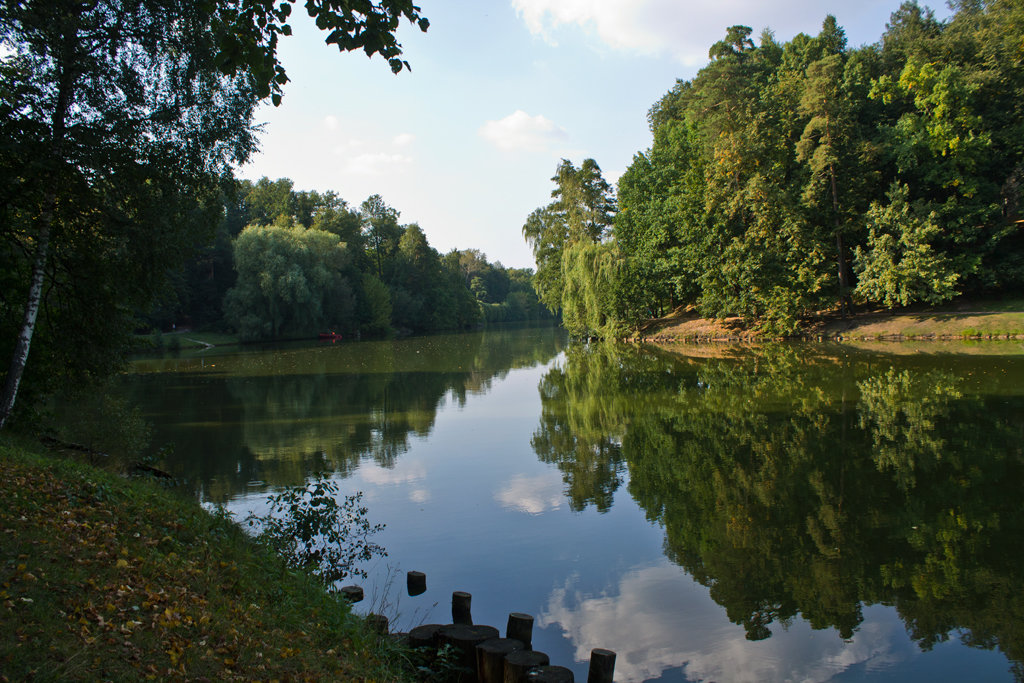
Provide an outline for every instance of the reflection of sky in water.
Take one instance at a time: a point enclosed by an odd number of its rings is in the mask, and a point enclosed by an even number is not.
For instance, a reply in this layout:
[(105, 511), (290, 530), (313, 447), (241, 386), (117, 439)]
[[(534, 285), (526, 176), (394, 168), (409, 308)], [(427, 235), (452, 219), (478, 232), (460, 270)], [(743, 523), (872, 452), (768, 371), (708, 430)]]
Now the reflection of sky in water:
[[(591, 505), (578, 512), (569, 507), (562, 474), (555, 466), (539, 461), (530, 444), (542, 410), (537, 388), (547, 367), (517, 368), (494, 380), (487, 392), (471, 393), (464, 404), (449, 397), (439, 409), (429, 434), (411, 434), (407, 449), (386, 468), (365, 457), (339, 483), (343, 492), (363, 491), (371, 523), (386, 522), (387, 528), (373, 540), (388, 549), (389, 556), (368, 567), (367, 596), (390, 592), (395, 626), (406, 629), (420, 623), (449, 621), (450, 592), (463, 589), (472, 592), (474, 621), (504, 627), (509, 611), (522, 611), (536, 615), (535, 647), (550, 654), (554, 663), (572, 667), (577, 680), (585, 680), (590, 649), (600, 647), (617, 651), (616, 682), (631, 683), (660, 678), (666, 681), (772, 682), (793, 681), (1008, 680), (1008, 662), (1000, 653), (966, 648), (956, 637), (924, 653), (911, 640), (893, 607), (864, 607), (864, 619), (848, 643), (832, 629), (816, 631), (799, 618), (787, 627), (773, 623), (770, 639), (748, 642), (743, 627), (731, 623), (709, 592), (663, 556), (664, 530), (652, 524), (629, 494), (626, 472), (609, 511), (601, 514)], [(428, 593), (412, 598), (404, 595), (404, 572), (414, 569), (427, 573)], [(234, 499), (229, 507), (243, 517), (248, 509), (265, 510), (265, 491)]]
[(721, 608), (709, 598), (707, 589), (692, 581), (683, 571), (665, 561), (659, 565), (627, 571), (621, 578), (617, 594), (583, 595), (573, 589), (571, 581), (552, 592), (546, 610), (538, 616), (538, 626), (557, 626), (574, 646), (576, 660), (587, 660), (592, 648), (613, 645), (617, 652), (616, 681), (630, 683), (657, 677), (667, 670), (681, 666), (688, 679), (746, 683), (784, 681), (826, 681), (855, 664), (863, 663), (882, 668), (912, 656), (916, 649), (907, 639), (902, 625), (890, 610), (872, 610), (851, 642), (845, 643), (833, 630), (814, 631), (802, 620), (787, 628), (775, 627), (771, 639), (755, 642), (746, 641), (743, 629), (723, 619)]
[(560, 477), (555, 473), (549, 473), (544, 475), (531, 477), (516, 475), (502, 488), (497, 493), (495, 498), (505, 509), (516, 510), (533, 515), (560, 508), (564, 500), (563, 491), (563, 485)]

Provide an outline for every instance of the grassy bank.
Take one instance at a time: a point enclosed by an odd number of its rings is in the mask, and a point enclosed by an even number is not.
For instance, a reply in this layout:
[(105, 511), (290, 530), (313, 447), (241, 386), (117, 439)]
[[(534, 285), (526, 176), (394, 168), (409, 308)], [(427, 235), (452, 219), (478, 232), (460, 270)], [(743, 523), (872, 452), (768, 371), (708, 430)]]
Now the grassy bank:
[(32, 443), (3, 436), (0, 445), (0, 563), (0, 681), (15, 680), (394, 680), (402, 676), (401, 654), (388, 639), (373, 635), (343, 601), (327, 593), (313, 578), (287, 569), (281, 560), (254, 543), (238, 526), (145, 480), (127, 479), (48, 454)]
[(201, 350), (215, 346), (227, 346), (238, 345), (240, 341), (237, 335), (222, 332), (196, 331), (159, 332), (135, 336), (135, 345), (139, 351), (154, 350), (158, 351), (169, 350), (176, 351)]
[[(891, 311), (861, 310), (844, 319), (830, 313), (806, 320), (802, 327), (803, 335), (810, 338), (869, 340), (934, 339), (939, 340), (1024, 338), (1024, 300), (1016, 299), (986, 300), (968, 300), (964, 299), (936, 308), (916, 307)], [(739, 318), (713, 319), (702, 318), (692, 309), (679, 309), (664, 317), (650, 321), (642, 327), (638, 336), (643, 339), (655, 341), (696, 340), (719, 341), (764, 339), (765, 335)]]

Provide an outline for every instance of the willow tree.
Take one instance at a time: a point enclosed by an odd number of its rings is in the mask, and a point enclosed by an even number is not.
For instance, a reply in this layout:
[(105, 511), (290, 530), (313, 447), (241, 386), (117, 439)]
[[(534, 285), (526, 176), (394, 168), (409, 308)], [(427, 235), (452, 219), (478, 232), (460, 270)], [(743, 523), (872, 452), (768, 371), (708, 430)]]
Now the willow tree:
[(553, 313), (562, 308), (565, 288), (563, 259), (567, 249), (578, 243), (600, 244), (610, 233), (616, 209), (615, 195), (611, 187), (603, 178), (600, 168), (594, 159), (585, 159), (578, 169), (570, 160), (562, 159), (552, 179), (555, 184), (550, 204), (531, 213), (522, 229), (523, 235), (533, 250), (537, 269), (534, 285), (540, 299)]

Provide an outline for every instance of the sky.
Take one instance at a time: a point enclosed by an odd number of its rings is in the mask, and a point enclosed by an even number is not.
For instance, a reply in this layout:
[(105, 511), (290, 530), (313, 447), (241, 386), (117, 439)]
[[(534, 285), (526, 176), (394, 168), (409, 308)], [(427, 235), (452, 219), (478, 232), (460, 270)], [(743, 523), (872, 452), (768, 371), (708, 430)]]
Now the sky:
[[(827, 14), (836, 16), (852, 47), (878, 42), (900, 0), (715, 0), (418, 0), (423, 14), (431, 21), (428, 33), (404, 22), (397, 35), (412, 70), (393, 75), (381, 57), (369, 59), (362, 53), (341, 53), (324, 39), (297, 3), (293, 37), (283, 39), (278, 52), (290, 78), (281, 107), (263, 106), (259, 111), (261, 151), (237, 172), (241, 178), (291, 178), (296, 190), (334, 191), (356, 209), (369, 195), (378, 194), (400, 213), (400, 223), (418, 223), (436, 250), (477, 249), (507, 267), (533, 267), (533, 257), (520, 231), (529, 213), (551, 201), (552, 177), (563, 157), (577, 165), (593, 157), (609, 182), (615, 183), (637, 154), (651, 146), (646, 111), (680, 79), (690, 80), (707, 61), (708, 50), (733, 24), (752, 26), (755, 39), (767, 28), (783, 43), (801, 31), (815, 36)], [(943, 5), (933, 8), (940, 19), (950, 14)]]

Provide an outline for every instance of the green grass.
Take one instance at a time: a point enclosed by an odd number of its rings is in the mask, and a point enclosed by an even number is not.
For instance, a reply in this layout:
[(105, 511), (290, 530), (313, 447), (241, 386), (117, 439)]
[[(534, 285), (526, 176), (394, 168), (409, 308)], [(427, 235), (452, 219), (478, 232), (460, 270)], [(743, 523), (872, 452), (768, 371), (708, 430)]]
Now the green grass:
[(325, 591), (312, 577), (288, 570), (281, 560), (253, 542), (237, 525), (145, 480), (129, 480), (44, 452), (38, 445), (3, 435), (0, 446), (0, 568), (0, 669), (4, 680), (254, 680), (395, 680), (403, 677), (403, 654), (386, 638), (372, 635), (341, 599)]
[(178, 351), (201, 350), (211, 346), (225, 346), (238, 345), (240, 341), (237, 335), (222, 332), (204, 331), (187, 331), (163, 333), (159, 332), (141, 335), (136, 335), (134, 347), (140, 351)]

